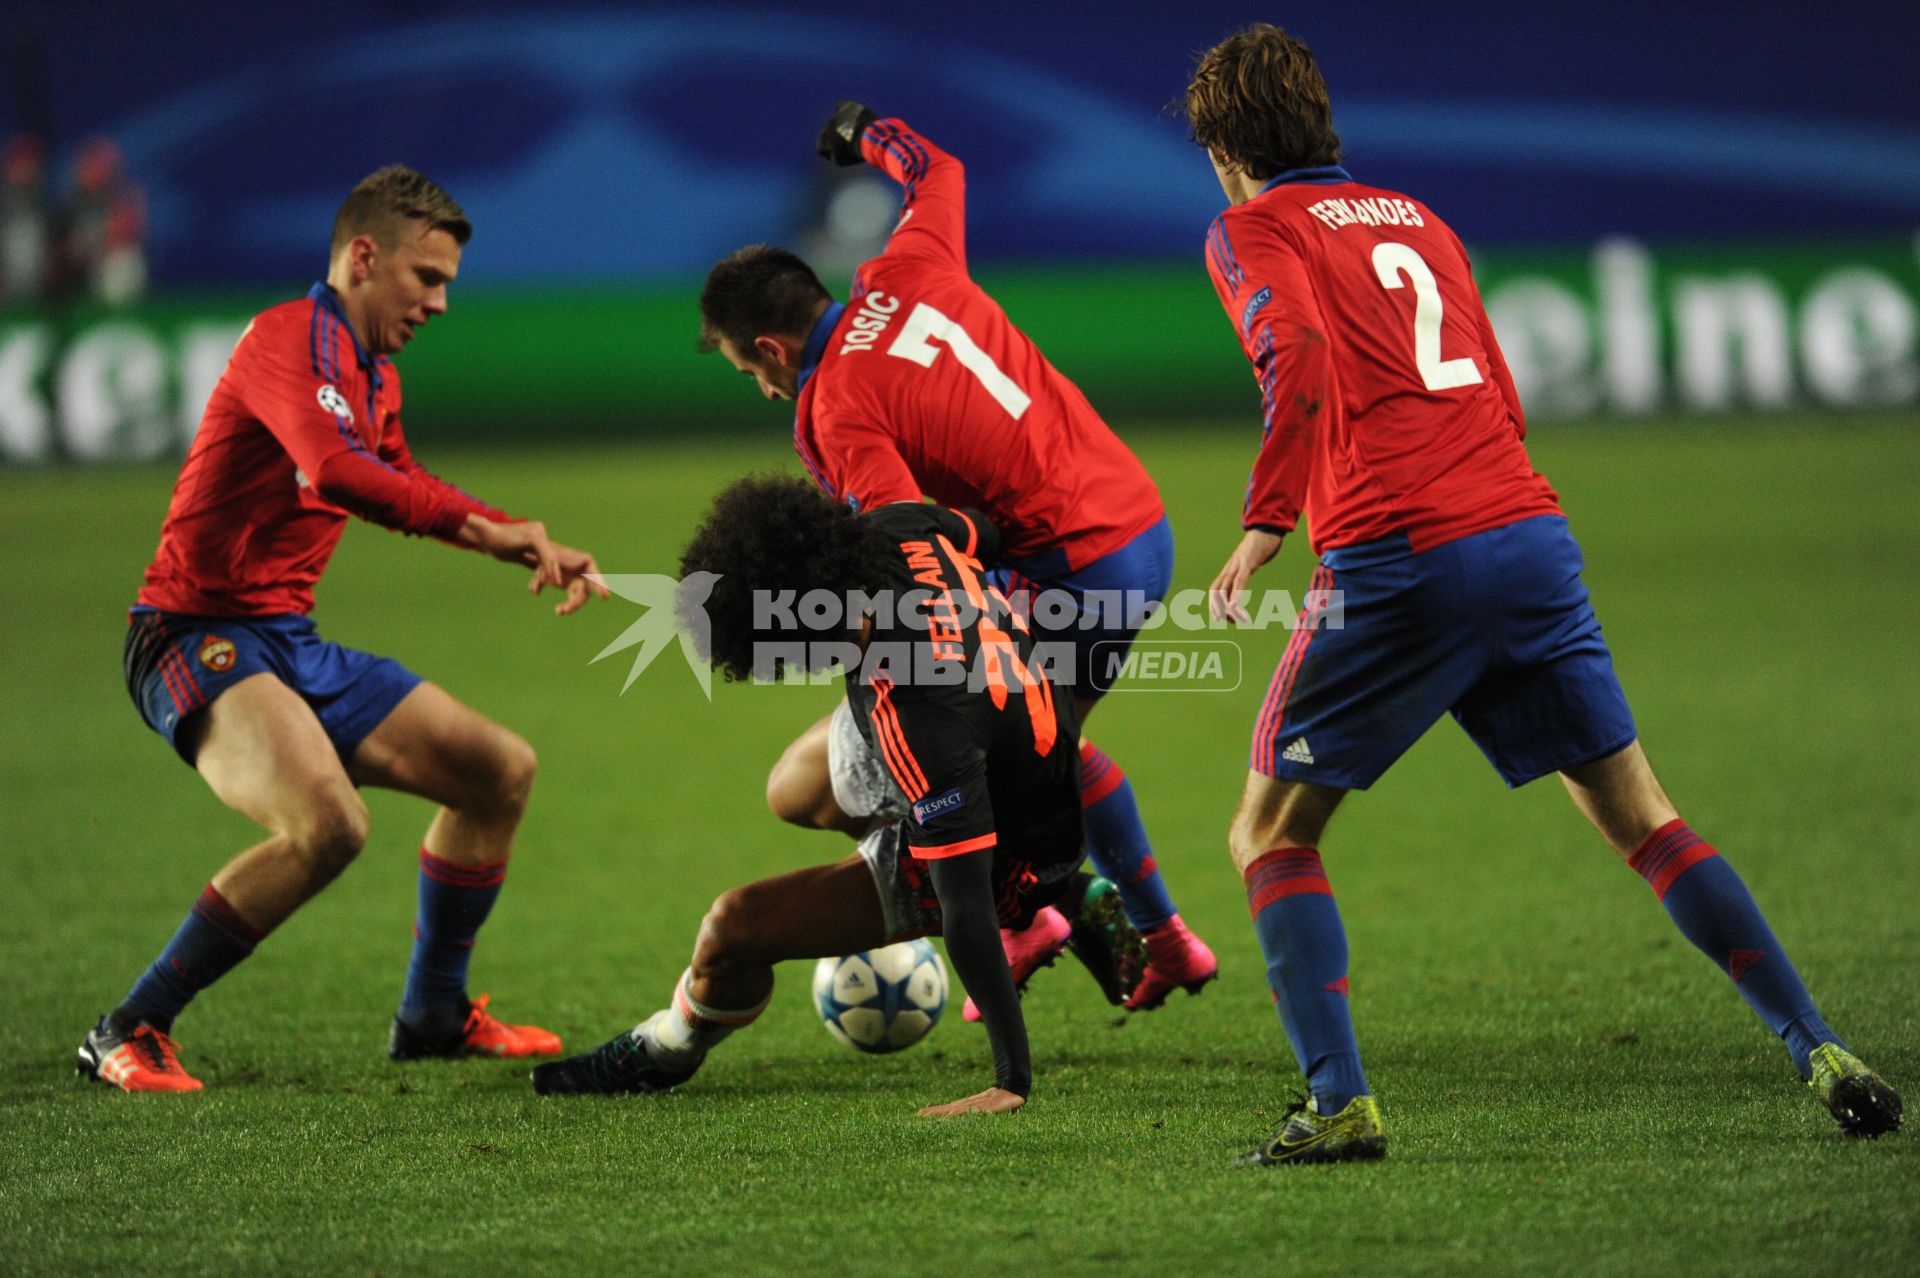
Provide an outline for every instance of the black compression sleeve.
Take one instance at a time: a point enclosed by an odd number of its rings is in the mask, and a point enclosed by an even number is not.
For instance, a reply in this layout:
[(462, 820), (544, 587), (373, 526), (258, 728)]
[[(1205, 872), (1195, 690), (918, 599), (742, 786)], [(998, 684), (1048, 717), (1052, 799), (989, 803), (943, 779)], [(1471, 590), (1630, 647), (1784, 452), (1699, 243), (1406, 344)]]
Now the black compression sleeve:
[(1028, 1041), (1019, 1001), (1001, 944), (992, 891), (992, 851), (980, 851), (931, 861), (931, 878), (940, 904), (947, 953), (958, 976), (980, 1010), (994, 1055), (996, 1086), (1024, 1097), (1031, 1091), (1032, 1076)]
[(974, 557), (985, 567), (991, 568), (997, 565), (1003, 555), (1004, 539), (1001, 530), (984, 513), (972, 508), (954, 508), (972, 524), (977, 539), (973, 552)]

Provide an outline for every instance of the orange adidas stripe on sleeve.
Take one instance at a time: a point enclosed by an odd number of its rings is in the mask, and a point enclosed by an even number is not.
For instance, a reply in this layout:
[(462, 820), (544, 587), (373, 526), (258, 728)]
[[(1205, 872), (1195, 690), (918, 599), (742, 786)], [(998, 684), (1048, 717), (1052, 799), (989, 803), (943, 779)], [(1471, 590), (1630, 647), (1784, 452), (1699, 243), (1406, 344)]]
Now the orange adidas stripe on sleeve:
[(995, 847), (997, 843), (997, 833), (992, 832), (977, 837), (948, 844), (922, 848), (908, 843), (907, 848), (912, 857), (919, 860), (943, 859)]

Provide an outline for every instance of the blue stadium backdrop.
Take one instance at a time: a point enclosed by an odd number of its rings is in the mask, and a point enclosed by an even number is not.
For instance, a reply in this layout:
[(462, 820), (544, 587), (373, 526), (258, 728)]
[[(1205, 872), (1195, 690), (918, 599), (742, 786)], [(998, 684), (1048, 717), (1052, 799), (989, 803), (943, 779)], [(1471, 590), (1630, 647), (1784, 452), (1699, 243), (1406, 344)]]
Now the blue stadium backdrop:
[(379, 163), (401, 158), (438, 176), (478, 226), (455, 301), (470, 317), (409, 354), (409, 386), (425, 417), (504, 431), (526, 403), (499, 370), (504, 348), (571, 387), (579, 428), (685, 429), (726, 411), (728, 387), (685, 352), (689, 291), (712, 260), (746, 241), (785, 240), (840, 275), (885, 233), (891, 193), (867, 179), (828, 174), (811, 154), (819, 119), (844, 94), (906, 117), (969, 163), (972, 260), (1092, 393), (1143, 412), (1244, 411), (1251, 392), (1199, 269), (1199, 243), (1221, 196), (1172, 108), (1195, 52), (1254, 16), (1280, 20), (1315, 44), (1355, 176), (1415, 193), (1450, 219), (1476, 253), (1492, 310), (1533, 411), (1564, 416), (1793, 407), (1913, 406), (1920, 394), (1920, 102), (1910, 66), (1920, 22), (1905, 5), (1750, 3), (1444, 6), (1350, 3), (1284, 12), (1217, 3), (903, 6), (854, 0), (824, 6), (399, 4), (150, 5), (12, 0), (0, 28), (7, 43), (0, 137), (30, 130), (50, 140), (57, 173), (90, 135), (112, 136), (147, 195), (151, 295), (130, 309), (0, 310), (0, 455), (11, 460), (149, 455), (179, 448), (239, 321), (322, 273), (325, 228), (347, 185)]

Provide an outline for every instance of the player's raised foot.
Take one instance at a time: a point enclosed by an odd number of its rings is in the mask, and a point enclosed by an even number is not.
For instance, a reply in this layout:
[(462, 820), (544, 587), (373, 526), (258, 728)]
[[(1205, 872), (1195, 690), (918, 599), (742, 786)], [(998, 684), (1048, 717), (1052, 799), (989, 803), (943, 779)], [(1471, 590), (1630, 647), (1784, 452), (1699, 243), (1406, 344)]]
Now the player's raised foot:
[(661, 1067), (648, 1052), (647, 1030), (651, 1020), (630, 1031), (621, 1033), (590, 1052), (537, 1066), (530, 1074), (535, 1092), (542, 1095), (573, 1094), (615, 1095), (664, 1092), (691, 1078), (696, 1069), (675, 1070)]
[(465, 1010), (411, 1014), (404, 1011), (395, 1016), (390, 1034), (389, 1057), (398, 1061), (440, 1057), (483, 1056), (517, 1058), (559, 1054), (563, 1049), (559, 1037), (543, 1028), (503, 1023), (487, 1011), (490, 996), (485, 993), (470, 1002)]
[(1068, 948), (1093, 976), (1110, 1004), (1119, 1005), (1140, 982), (1148, 962), (1145, 943), (1126, 916), (1118, 890), (1108, 879), (1091, 877), (1073, 922)]
[(1387, 1153), (1387, 1141), (1378, 1106), (1371, 1095), (1355, 1096), (1339, 1113), (1326, 1117), (1317, 1112), (1311, 1099), (1292, 1104), (1278, 1133), (1270, 1140), (1236, 1160), (1243, 1166), (1345, 1162), (1381, 1158)]
[(202, 1082), (188, 1074), (178, 1059), (177, 1046), (168, 1034), (146, 1023), (117, 1012), (102, 1017), (77, 1049), (76, 1068), (81, 1075), (132, 1092), (192, 1092), (204, 1089)]
[(1162, 1006), (1174, 989), (1185, 989), (1190, 995), (1199, 993), (1204, 986), (1218, 977), (1218, 962), (1210, 948), (1188, 929), (1176, 913), (1164, 924), (1143, 934), (1147, 957), (1147, 968), (1124, 1005), (1131, 1011), (1150, 1011)]
[[(1061, 912), (1049, 905), (1037, 911), (1032, 924), (1023, 931), (1001, 930), (1001, 939), (1017, 992), (1023, 993), (1032, 975), (1040, 969), (1051, 965), (1068, 944), (1073, 927)], [(970, 995), (963, 1004), (962, 1015), (967, 1022), (979, 1022), (982, 1016)]]
[(1832, 1114), (1846, 1134), (1870, 1139), (1897, 1130), (1901, 1126), (1903, 1105), (1902, 1096), (1861, 1061), (1836, 1043), (1825, 1043), (1814, 1049), (1810, 1058), (1812, 1072), (1807, 1084)]

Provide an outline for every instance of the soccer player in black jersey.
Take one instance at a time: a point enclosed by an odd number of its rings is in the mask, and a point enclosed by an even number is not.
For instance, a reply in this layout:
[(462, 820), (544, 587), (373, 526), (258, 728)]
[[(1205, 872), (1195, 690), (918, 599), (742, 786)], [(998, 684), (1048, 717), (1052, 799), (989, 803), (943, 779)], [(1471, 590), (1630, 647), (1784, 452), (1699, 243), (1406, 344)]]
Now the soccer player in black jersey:
[(1055, 690), (1033, 638), (987, 582), (981, 565), (997, 555), (999, 533), (980, 515), (905, 501), (857, 515), (795, 478), (743, 478), (721, 494), (682, 558), (682, 576), (718, 574), (701, 618), (683, 615), (711, 662), (731, 681), (841, 665), (860, 728), (912, 805), (912, 816), (868, 835), (854, 857), (734, 888), (715, 900), (668, 1006), (590, 1053), (538, 1067), (532, 1079), (538, 1093), (659, 1092), (689, 1079), (712, 1047), (765, 1010), (779, 961), (842, 955), (921, 935), (943, 934), (952, 966), (982, 1012), (994, 1056), (994, 1086), (957, 1101), (920, 1110), (926, 1116), (1012, 1111), (1024, 1105), (1033, 1081), (1025, 1025), (998, 929), (1025, 927), (1040, 908), (1072, 897), (1083, 854), (1076, 723), (1071, 695)]

